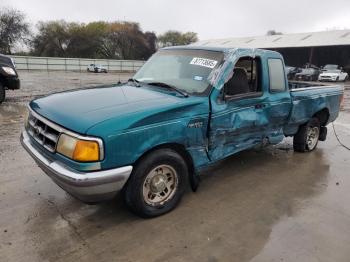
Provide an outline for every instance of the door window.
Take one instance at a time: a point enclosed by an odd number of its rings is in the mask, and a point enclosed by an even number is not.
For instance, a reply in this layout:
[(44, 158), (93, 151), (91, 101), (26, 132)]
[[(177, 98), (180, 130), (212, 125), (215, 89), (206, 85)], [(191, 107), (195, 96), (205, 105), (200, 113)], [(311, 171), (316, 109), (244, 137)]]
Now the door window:
[(257, 94), (261, 92), (260, 75), (260, 64), (258, 58), (244, 57), (238, 60), (232, 73), (232, 77), (229, 80), (224, 86), (225, 97), (228, 98), (237, 96)]

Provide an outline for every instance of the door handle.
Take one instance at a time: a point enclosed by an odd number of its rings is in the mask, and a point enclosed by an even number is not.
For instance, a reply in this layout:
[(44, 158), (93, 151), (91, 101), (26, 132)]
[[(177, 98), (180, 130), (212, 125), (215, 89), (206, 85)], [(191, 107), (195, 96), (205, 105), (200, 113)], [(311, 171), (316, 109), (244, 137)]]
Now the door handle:
[(256, 104), (255, 107), (255, 109), (261, 109), (267, 106), (264, 104)]

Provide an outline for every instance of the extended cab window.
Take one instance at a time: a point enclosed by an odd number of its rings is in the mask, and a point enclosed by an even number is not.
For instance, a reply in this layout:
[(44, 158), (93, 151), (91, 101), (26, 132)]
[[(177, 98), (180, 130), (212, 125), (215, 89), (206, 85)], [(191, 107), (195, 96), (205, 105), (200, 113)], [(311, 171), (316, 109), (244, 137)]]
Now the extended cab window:
[(248, 94), (252, 95), (257, 94), (261, 92), (260, 75), (260, 62), (259, 58), (243, 57), (238, 60), (232, 73), (232, 77), (229, 80), (224, 86), (225, 97), (228, 97)]
[(285, 91), (286, 87), (285, 84), (285, 74), (282, 61), (281, 59), (268, 59), (269, 78), (270, 80), (270, 90), (273, 92), (278, 92)]

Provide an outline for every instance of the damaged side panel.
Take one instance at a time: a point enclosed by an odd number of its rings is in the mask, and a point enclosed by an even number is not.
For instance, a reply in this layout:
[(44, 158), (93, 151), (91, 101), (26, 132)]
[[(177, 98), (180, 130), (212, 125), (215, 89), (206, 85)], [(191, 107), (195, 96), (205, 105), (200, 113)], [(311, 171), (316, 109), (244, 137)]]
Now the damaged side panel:
[[(289, 89), (279, 93), (273, 93), (269, 92), (269, 77), (268, 70), (264, 70), (267, 66), (267, 58), (280, 58), (280, 55), (262, 50), (250, 49), (233, 49), (226, 53), (224, 63), (215, 71), (210, 75), (209, 80), (214, 87), (211, 95), (212, 115), (210, 120), (209, 143), (209, 156), (212, 161), (218, 160), (240, 151), (250, 148), (260, 143), (265, 143), (266, 139), (269, 143), (279, 143), (283, 138), (283, 127), (287, 122), (290, 111), (291, 103)], [(233, 70), (238, 60), (243, 57), (259, 58), (260, 64), (259, 77), (261, 92), (249, 93), (233, 100), (227, 100), (223, 98), (223, 88), (225, 84), (233, 75)]]
[(218, 160), (236, 152), (243, 150), (249, 147), (253, 144), (259, 143), (261, 140), (261, 135), (255, 124), (257, 120), (253, 107), (249, 107), (242, 109), (238, 108), (234, 111), (225, 112), (224, 114), (213, 115), (211, 122), (211, 126), (209, 135), (210, 139), (209, 148), (209, 154), (212, 161)]
[(343, 92), (341, 87), (325, 87), (318, 89), (308, 89), (300, 90), (296, 89), (291, 92), (292, 104), (292, 108), (289, 120), (287, 124), (284, 128), (285, 135), (290, 136), (295, 134), (298, 130), (299, 126), (307, 122), (315, 113), (325, 110), (329, 113), (329, 117), (327, 123), (324, 123), (325, 125), (335, 120), (339, 113), (339, 106), (340, 102), (339, 98)]

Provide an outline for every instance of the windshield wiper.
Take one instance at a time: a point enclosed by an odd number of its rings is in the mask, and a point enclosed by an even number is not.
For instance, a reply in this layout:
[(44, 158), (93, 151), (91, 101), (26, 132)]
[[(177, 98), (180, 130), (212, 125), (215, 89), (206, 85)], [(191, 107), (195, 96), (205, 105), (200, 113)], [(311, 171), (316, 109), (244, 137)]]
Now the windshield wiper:
[(150, 82), (146, 84), (162, 87), (173, 90), (177, 92), (183, 96), (186, 97), (190, 96), (186, 93), (186, 92), (172, 85), (166, 84), (168, 83), (160, 82)]
[(133, 82), (134, 83), (136, 87), (140, 87), (141, 85), (140, 86), (140, 81), (138, 81), (138, 80), (134, 78), (130, 78), (130, 80), (129, 78), (127, 82)]

